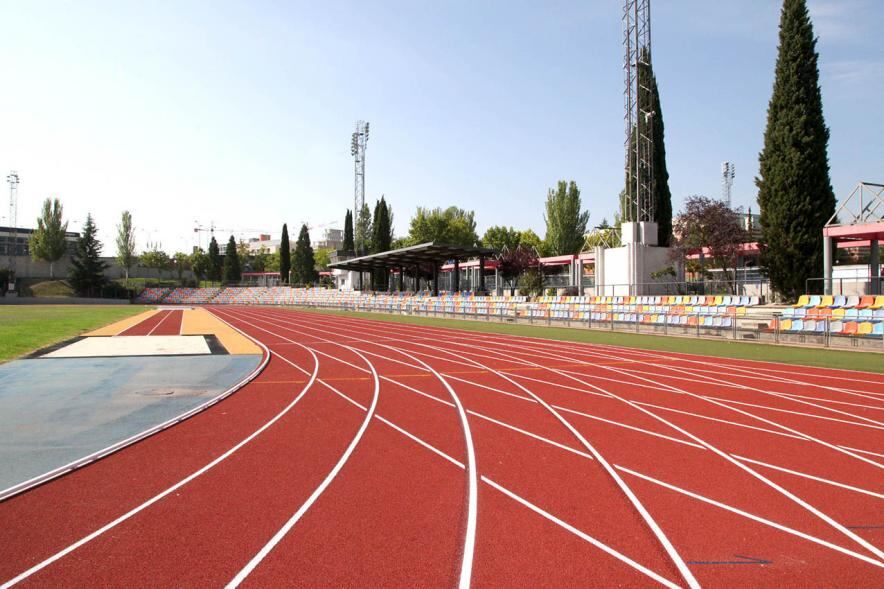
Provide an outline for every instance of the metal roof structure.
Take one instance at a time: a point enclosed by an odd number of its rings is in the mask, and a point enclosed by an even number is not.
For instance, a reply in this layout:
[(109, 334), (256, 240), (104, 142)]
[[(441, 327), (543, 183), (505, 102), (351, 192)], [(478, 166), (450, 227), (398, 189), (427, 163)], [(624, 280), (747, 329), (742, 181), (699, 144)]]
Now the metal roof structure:
[(429, 242), (407, 247), (349, 259), (329, 264), (329, 268), (354, 271), (368, 271), (378, 269), (396, 269), (401, 267), (408, 268), (421, 265), (440, 266), (450, 260), (462, 260), (475, 257), (483, 258), (492, 256), (496, 253), (494, 249), (476, 246), (460, 246)]

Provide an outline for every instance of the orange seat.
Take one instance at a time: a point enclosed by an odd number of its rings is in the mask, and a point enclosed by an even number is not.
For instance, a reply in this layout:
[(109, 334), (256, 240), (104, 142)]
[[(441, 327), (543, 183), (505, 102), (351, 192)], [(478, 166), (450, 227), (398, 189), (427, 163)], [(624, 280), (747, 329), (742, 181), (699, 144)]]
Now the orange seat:
[(844, 327), (842, 333), (849, 335), (855, 335), (858, 330), (858, 323), (855, 321), (849, 321), (844, 323)]
[(875, 296), (864, 296), (860, 298), (860, 303), (855, 307), (858, 309), (862, 309), (870, 307), (874, 305), (875, 301)]

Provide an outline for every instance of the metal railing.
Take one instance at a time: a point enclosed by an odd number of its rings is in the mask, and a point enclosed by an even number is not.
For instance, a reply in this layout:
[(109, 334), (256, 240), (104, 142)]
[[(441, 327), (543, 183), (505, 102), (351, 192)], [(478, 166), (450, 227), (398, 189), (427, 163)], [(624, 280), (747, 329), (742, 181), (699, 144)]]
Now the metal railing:
[[(573, 311), (557, 311), (550, 309), (531, 309), (530, 304), (494, 310), (493, 303), (487, 303), (486, 308), (475, 307), (472, 311), (429, 308), (407, 299), (395, 304), (378, 303), (373, 301), (333, 302), (296, 302), (295, 306), (311, 308), (413, 316), (473, 320), (517, 324), (594, 329), (652, 335), (665, 335), (776, 344), (813, 346), (825, 348), (884, 350), (884, 335), (877, 333), (862, 334), (856, 333), (846, 334), (832, 329), (835, 321), (830, 318), (821, 318), (814, 321), (812, 329), (783, 329), (781, 313), (702, 313), (676, 314), (672, 313), (591, 311), (581, 312), (575, 317)], [(884, 320), (872, 318), (866, 322), (874, 324), (884, 324)]]
[(867, 272), (865, 276), (841, 277), (828, 279), (824, 278), (810, 278), (806, 280), (806, 285), (805, 292), (810, 293), (822, 293), (827, 292), (833, 295), (854, 296), (863, 296), (884, 294), (884, 277), (870, 278)]

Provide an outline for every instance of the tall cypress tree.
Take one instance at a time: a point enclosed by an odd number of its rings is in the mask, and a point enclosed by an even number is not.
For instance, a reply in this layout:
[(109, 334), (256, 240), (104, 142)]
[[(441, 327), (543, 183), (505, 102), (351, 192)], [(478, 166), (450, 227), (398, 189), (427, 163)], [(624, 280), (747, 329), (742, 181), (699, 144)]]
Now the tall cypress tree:
[(292, 265), (293, 274), (295, 282), (299, 284), (306, 285), (316, 282), (317, 274), (315, 268), (315, 260), (308, 229), (305, 223), (301, 228), (296, 244)]
[(101, 251), (103, 246), (97, 238), (97, 229), (91, 214), (87, 214), (87, 219), (82, 234), (77, 243), (76, 252), (71, 261), (72, 265), (70, 272), (70, 283), (79, 295), (96, 295), (107, 282), (103, 273), (107, 266), (100, 258)]
[(209, 280), (216, 282), (222, 280), (222, 261), (219, 246), (213, 234), (208, 248), (209, 266), (209, 271), (208, 276)]
[(282, 228), (282, 233), (280, 243), (279, 257), (280, 261), (279, 265), (281, 281), (284, 284), (288, 284), (291, 268), (291, 252), (287, 224), (284, 224)]
[(780, 21), (779, 44), (773, 92), (769, 105), (763, 150), (760, 155), (760, 175), (756, 180), (760, 210), (762, 253), (761, 261), (770, 278), (773, 289), (792, 301), (806, 291), (806, 279), (822, 276), (822, 228), (835, 211), (836, 200), (831, 186), (827, 148), (829, 131), (824, 122), (815, 37), (805, 0), (784, 0)]
[(236, 242), (233, 235), (231, 235), (226, 246), (223, 264), (223, 279), (226, 284), (236, 284), (240, 282), (241, 278), (241, 271)]
[(652, 105), (655, 115), (653, 120), (654, 126), (654, 151), (653, 158), (654, 162), (655, 192), (655, 219), (658, 225), (658, 244), (665, 247), (669, 247), (672, 234), (672, 211), (671, 194), (669, 186), (669, 176), (666, 162), (665, 131), (658, 86), (652, 68), (650, 74), (651, 78), (650, 85)]
[[(392, 248), (391, 208), (385, 201), (383, 195), (380, 200), (376, 202), (373, 219), (371, 227), (372, 231), (371, 242), (371, 253), (377, 253), (387, 251)], [(386, 281), (387, 275), (384, 270), (378, 269), (373, 272), (373, 285), (376, 290), (386, 289), (387, 286)]]
[(355, 247), (354, 246), (353, 219), (351, 210), (347, 209), (345, 217), (344, 230), (342, 249), (346, 251), (354, 251)]
[[(653, 154), (654, 188), (654, 219), (658, 225), (658, 245), (663, 246), (669, 246), (672, 232), (672, 215), (671, 192), (669, 186), (669, 176), (666, 161), (665, 136), (665, 128), (658, 86), (652, 66), (648, 67), (641, 66), (638, 71), (640, 86), (650, 89), (648, 95), (654, 115), (653, 124), (654, 150)], [(633, 221), (634, 212), (625, 198), (625, 194), (621, 192), (620, 201), (620, 214), (622, 221)], [(627, 183), (634, 182), (633, 171), (635, 167), (634, 159), (635, 137), (633, 134), (629, 160), (629, 171), (626, 178)], [(626, 191), (631, 193), (635, 191)]]

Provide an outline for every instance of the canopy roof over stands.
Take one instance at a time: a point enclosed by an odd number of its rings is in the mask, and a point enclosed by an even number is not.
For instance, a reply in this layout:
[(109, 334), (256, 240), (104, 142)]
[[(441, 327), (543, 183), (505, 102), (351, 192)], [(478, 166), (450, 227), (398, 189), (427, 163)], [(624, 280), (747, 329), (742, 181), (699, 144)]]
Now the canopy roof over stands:
[(430, 265), (439, 266), (452, 259), (462, 260), (474, 257), (489, 257), (497, 253), (493, 249), (475, 246), (468, 247), (427, 242), (422, 244), (354, 258), (329, 264), (329, 268), (356, 271), (368, 271), (376, 269), (392, 269), (402, 267), (408, 268), (418, 265)]

